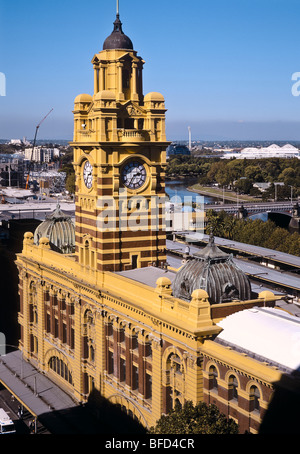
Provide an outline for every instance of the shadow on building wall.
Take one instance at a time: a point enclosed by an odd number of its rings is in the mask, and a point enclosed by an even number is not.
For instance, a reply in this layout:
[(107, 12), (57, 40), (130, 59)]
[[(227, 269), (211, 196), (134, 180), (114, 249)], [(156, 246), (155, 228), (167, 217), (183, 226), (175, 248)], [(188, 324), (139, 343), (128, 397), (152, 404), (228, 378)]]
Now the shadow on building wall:
[(8, 234), (8, 238), (0, 240), (0, 332), (5, 335), (7, 344), (18, 345), (19, 337), (18, 315), (19, 307), (18, 282), (19, 281), (17, 268), (15, 264), (16, 254), (22, 252), (24, 233), (28, 231), (34, 232), (35, 228), (39, 225), (40, 221), (34, 220), (11, 220), (8, 225), (4, 223), (3, 228)]
[(259, 432), (261, 434), (298, 434), (300, 425), (300, 371), (296, 371), (288, 375), (283, 375), (280, 381), (273, 384), (274, 388), (274, 394), (261, 424)]
[(39, 417), (39, 421), (53, 434), (107, 434), (147, 434), (146, 430), (140, 423), (129, 416), (121, 410), (118, 406), (111, 403), (106, 399), (102, 397), (98, 391), (93, 391), (85, 405), (81, 405), (68, 409), (46, 413)]

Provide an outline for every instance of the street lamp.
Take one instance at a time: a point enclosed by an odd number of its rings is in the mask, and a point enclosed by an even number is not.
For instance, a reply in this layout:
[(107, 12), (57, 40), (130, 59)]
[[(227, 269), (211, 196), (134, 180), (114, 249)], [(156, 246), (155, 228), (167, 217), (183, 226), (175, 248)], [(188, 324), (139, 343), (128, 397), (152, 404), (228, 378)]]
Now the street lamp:
[(291, 204), (294, 202), (292, 201), (293, 199), (293, 186), (289, 185), (291, 189)]
[(275, 189), (275, 196), (274, 199), (275, 197), (275, 202), (277, 202), (277, 186), (281, 183), (274, 183)]

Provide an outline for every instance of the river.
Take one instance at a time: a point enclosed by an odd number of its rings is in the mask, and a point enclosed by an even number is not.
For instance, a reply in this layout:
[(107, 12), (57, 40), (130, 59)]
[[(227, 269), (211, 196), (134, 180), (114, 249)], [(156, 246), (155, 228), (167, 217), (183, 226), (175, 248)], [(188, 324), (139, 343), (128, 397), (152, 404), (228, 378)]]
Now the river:
[(204, 203), (215, 203), (216, 199), (207, 196), (203, 196), (195, 192), (189, 191), (187, 188), (198, 182), (197, 179), (190, 178), (190, 179), (166, 180), (166, 193), (169, 197), (169, 198), (175, 200), (172, 198), (178, 197), (180, 201), (184, 202), (186, 197), (192, 198), (192, 202), (196, 202), (196, 197), (204, 197)]
[[(191, 198), (192, 202), (196, 202), (196, 197), (204, 197), (203, 203), (207, 204), (214, 204), (215, 202), (221, 200), (211, 197), (207, 196), (203, 196), (195, 192), (189, 191), (187, 188), (197, 183), (199, 181), (194, 178), (186, 178), (188, 179), (166, 180), (166, 193), (172, 201), (177, 201), (183, 203), (189, 201), (187, 197)], [(268, 220), (268, 213), (260, 213), (255, 215), (249, 216), (250, 219), (260, 219), (264, 221)]]

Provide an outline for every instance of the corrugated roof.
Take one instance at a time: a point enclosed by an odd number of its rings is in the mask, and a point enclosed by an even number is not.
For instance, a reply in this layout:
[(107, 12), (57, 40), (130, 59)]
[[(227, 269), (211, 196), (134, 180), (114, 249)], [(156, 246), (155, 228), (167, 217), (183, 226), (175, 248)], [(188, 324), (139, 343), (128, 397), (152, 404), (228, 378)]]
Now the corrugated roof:
[[(250, 276), (259, 277), (259, 280), (272, 285), (277, 284), (288, 289), (294, 289), (298, 291), (300, 288), (300, 275), (278, 271), (260, 264), (244, 260), (234, 258), (233, 260), (242, 271)], [(167, 248), (170, 252), (177, 251), (180, 253), (184, 253), (186, 245), (180, 243), (167, 240)], [(181, 259), (176, 257), (168, 257), (168, 262), (172, 267), (177, 267), (181, 266)], [(190, 254), (194, 254), (200, 248), (190, 245)], [(290, 257), (295, 259), (295, 264), (300, 261), (300, 257), (290, 256)], [(217, 245), (223, 247), (218, 240), (220, 239), (215, 239)], [(274, 256), (276, 255), (276, 251), (274, 251)], [(203, 241), (205, 241), (205, 237), (203, 237)], [(228, 244), (232, 242), (227, 241)]]
[[(226, 239), (225, 238), (215, 237), (215, 243), (219, 246), (246, 252), (252, 255), (259, 256), (267, 258), (283, 263), (300, 267), (300, 257), (292, 255), (287, 253), (249, 244), (239, 242)], [(197, 241), (209, 242), (209, 236), (207, 235), (186, 232), (186, 237), (187, 241)]]

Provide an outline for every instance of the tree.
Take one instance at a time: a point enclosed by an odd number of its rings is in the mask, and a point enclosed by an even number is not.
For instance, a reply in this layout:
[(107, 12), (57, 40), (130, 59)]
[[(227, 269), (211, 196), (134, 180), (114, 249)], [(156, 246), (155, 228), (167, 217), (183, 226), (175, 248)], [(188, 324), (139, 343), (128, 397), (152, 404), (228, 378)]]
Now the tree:
[(208, 210), (206, 214), (207, 220), (206, 233), (209, 234), (211, 233), (215, 236), (219, 237), (223, 237), (224, 233), (224, 224), (223, 220), (220, 215), (220, 214), (212, 210)]
[(245, 194), (249, 194), (253, 186), (252, 187), (252, 182), (247, 178), (240, 178), (240, 179), (236, 181), (234, 185), (234, 189), (239, 191), (240, 193)]
[(278, 177), (279, 181), (283, 181), (287, 187), (289, 185), (294, 185), (296, 173), (294, 168), (290, 167), (286, 168), (285, 168)]
[(246, 168), (245, 173), (245, 177), (249, 179), (250, 181), (255, 182), (263, 182), (264, 180), (264, 179), (262, 175), (261, 168), (260, 169), (259, 165), (250, 165)]
[(75, 175), (74, 173), (70, 173), (66, 178), (65, 188), (70, 194), (74, 194), (75, 192)]
[(223, 210), (219, 212), (213, 210), (209, 210), (205, 213), (207, 218), (206, 233), (208, 234), (212, 233), (216, 236), (240, 242), (268, 248), (292, 254), (293, 255), (300, 256), (300, 235), (297, 231), (292, 234), (287, 230), (277, 226), (272, 220), (265, 221), (258, 219), (240, 219), (234, 217)]
[(191, 401), (187, 401), (182, 408), (178, 405), (167, 415), (163, 415), (157, 422), (155, 426), (151, 428), (149, 432), (153, 434), (239, 434), (238, 426), (232, 419), (228, 419), (225, 415), (219, 412), (218, 408), (214, 405), (208, 405), (203, 402), (199, 402), (195, 407)]

